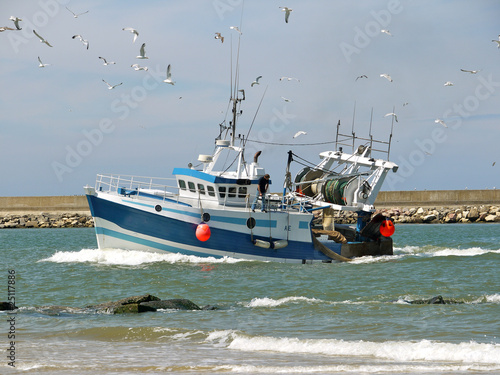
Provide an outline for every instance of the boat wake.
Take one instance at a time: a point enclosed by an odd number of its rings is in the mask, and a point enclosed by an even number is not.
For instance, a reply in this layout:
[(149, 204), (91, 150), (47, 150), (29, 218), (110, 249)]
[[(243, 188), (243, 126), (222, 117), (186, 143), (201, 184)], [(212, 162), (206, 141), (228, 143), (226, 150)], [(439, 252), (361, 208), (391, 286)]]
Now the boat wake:
[(173, 264), (174, 263), (236, 263), (243, 260), (227, 257), (220, 258), (208, 257), (201, 257), (176, 253), (159, 253), (133, 250), (113, 249), (81, 249), (83, 250), (73, 252), (69, 251), (58, 251), (50, 257), (40, 260), (40, 262), (69, 263), (91, 263), (103, 265), (124, 266), (139, 266), (145, 264), (164, 262)]

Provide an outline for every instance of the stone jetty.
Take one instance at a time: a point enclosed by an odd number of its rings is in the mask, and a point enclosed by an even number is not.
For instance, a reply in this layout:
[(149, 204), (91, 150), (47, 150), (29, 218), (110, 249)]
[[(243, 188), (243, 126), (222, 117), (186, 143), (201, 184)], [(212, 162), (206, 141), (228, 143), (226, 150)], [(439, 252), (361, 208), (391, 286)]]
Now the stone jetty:
[[(396, 223), (402, 224), (421, 223), (443, 224), (464, 223), (500, 223), (500, 205), (482, 205), (480, 206), (442, 207), (406, 207), (385, 208), (377, 209), (375, 213), (380, 213), (385, 216), (389, 217)], [(357, 214), (354, 212), (334, 212), (332, 219), (335, 223), (342, 224), (354, 224), (357, 220)], [(322, 217), (322, 211), (317, 212), (317, 221), (321, 223)]]
[(57, 213), (42, 212), (42, 213), (24, 213), (5, 214), (0, 217), (0, 229), (9, 228), (64, 228), (87, 227), (94, 227), (94, 222), (92, 216), (89, 214), (75, 212)]
[[(483, 205), (479, 206), (443, 207), (408, 207), (382, 208), (377, 210), (376, 213), (381, 213), (385, 216), (389, 217), (396, 223), (430, 223), (434, 224), (439, 223), (445, 224), (460, 223), (496, 223), (500, 222), (500, 205)], [(84, 212), (65, 212), (61, 213), (53, 212), (43, 212), (41, 213), (22, 213), (0, 214), (0, 229), (17, 228), (70, 228), (93, 227), (94, 223), (92, 216)], [(340, 224), (351, 224), (356, 223), (356, 213), (352, 212), (335, 212), (333, 215), (334, 222)], [(321, 222), (322, 218), (322, 211), (316, 211), (316, 222)]]

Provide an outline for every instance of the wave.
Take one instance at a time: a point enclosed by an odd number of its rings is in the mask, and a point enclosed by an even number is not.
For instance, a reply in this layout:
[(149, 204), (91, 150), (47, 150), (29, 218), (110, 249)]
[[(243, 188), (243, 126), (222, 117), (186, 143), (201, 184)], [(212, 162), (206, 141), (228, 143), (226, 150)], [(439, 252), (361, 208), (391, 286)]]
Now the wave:
[(246, 304), (246, 307), (275, 307), (286, 304), (299, 302), (318, 303), (325, 302), (314, 298), (310, 298), (301, 296), (295, 296), (293, 297), (286, 297), (278, 299), (274, 299), (265, 297), (266, 298), (256, 298), (252, 299), (250, 303)]
[(427, 340), (414, 341), (396, 341), (374, 342), (360, 340), (356, 341), (348, 341), (336, 339), (306, 339), (279, 337), (249, 336), (233, 330), (226, 330), (222, 331), (215, 331), (209, 334), (206, 341), (218, 346), (224, 346), (231, 350), (250, 351), (263, 351), (293, 354), (316, 354), (330, 356), (344, 356), (364, 358), (369, 357), (380, 360), (388, 360), (401, 362), (410, 361), (429, 361), (459, 364), (492, 365), (500, 366), (500, 344), (477, 343), (472, 341), (459, 343), (450, 343)]
[(134, 250), (112, 249), (83, 249), (75, 252), (67, 251), (58, 251), (50, 257), (38, 261), (41, 262), (70, 263), (92, 263), (106, 265), (138, 266), (140, 265), (160, 262), (171, 263), (236, 263), (242, 260), (229, 257), (218, 258), (212, 257), (201, 257), (176, 253), (160, 253)]

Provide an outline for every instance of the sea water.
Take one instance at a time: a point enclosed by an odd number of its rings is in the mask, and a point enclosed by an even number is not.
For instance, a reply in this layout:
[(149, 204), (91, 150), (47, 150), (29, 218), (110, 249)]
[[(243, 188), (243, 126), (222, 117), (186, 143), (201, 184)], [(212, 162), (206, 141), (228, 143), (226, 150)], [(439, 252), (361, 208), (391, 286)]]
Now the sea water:
[[(13, 297), (19, 309), (14, 312), (0, 312), (0, 342), (5, 350), (0, 359), (0, 373), (46, 374), (229, 373), (273, 374), (277, 373), (354, 374), (431, 374), (500, 373), (500, 224), (458, 224), (424, 225), (397, 225), (394, 237), (395, 255), (360, 258), (348, 263), (288, 264), (231, 259), (219, 259), (112, 249), (98, 250), (93, 229), (0, 229), (0, 282), (3, 286), (0, 301)], [(84, 306), (149, 293), (164, 299), (186, 298), (201, 306), (210, 305), (218, 309), (194, 311), (165, 310), (138, 314), (114, 315), (94, 312)], [(458, 303), (448, 304), (413, 304), (409, 302), (439, 296)]]

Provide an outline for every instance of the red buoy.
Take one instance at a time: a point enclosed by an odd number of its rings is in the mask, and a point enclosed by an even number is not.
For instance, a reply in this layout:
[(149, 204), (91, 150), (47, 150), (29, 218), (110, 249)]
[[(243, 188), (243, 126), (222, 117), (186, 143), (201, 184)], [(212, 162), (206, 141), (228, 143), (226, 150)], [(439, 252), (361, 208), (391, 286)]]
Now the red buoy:
[(394, 225), (392, 221), (388, 219), (385, 219), (380, 225), (380, 229), (379, 229), (382, 236), (387, 237), (389, 237), (393, 235), (395, 231), (395, 229)]
[(199, 224), (196, 229), (196, 236), (198, 240), (203, 241), (203, 242), (208, 240), (210, 237), (211, 233), (210, 228), (207, 224), (203, 223), (201, 224)]

